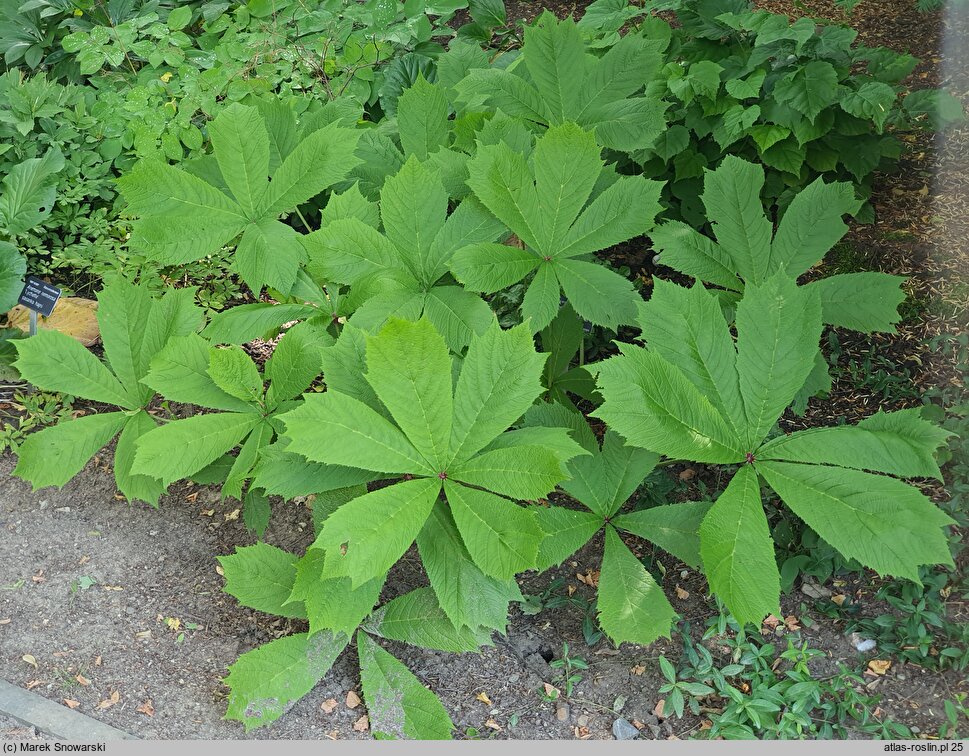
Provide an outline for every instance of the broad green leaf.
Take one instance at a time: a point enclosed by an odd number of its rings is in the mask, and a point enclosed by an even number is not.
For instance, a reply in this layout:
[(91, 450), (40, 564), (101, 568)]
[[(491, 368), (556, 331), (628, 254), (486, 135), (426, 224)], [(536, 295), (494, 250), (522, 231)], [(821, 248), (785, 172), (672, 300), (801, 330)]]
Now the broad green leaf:
[(577, 112), (582, 82), (587, 72), (585, 53), (581, 35), (571, 18), (560, 23), (551, 12), (545, 12), (536, 23), (525, 28), (525, 42), (522, 48), (524, 62), (527, 67), (529, 75), (544, 100), (550, 123), (559, 124), (569, 120)]
[(500, 581), (487, 575), (473, 562), (461, 538), (448, 507), (439, 500), (416, 539), (421, 560), (441, 608), (455, 626), (475, 628), (486, 627), (504, 631), (507, 623), (509, 601), (522, 599), (515, 578)]
[(518, 76), (507, 71), (495, 68), (477, 68), (469, 71), (467, 76), (456, 85), (456, 89), (462, 99), (467, 100), (480, 94), (484, 96), (492, 106), (510, 116), (523, 118), (536, 122), (545, 122), (547, 118), (547, 107), (538, 91), (530, 84)]
[(820, 305), (813, 291), (797, 287), (795, 281), (780, 271), (761, 286), (747, 285), (744, 296), (738, 305), (736, 316), (737, 342), (737, 365), (741, 393), (744, 399), (748, 428), (746, 442), (750, 452), (761, 442), (804, 384), (814, 367), (821, 331)]
[(559, 312), (561, 297), (561, 285), (556, 275), (557, 264), (553, 261), (547, 261), (540, 264), (532, 280), (527, 289), (521, 305), (522, 318), (527, 322), (531, 331), (536, 332), (547, 327)]
[(322, 349), (333, 344), (334, 339), (324, 328), (322, 324), (315, 322), (304, 322), (289, 328), (277, 344), (271, 357), (265, 365), (265, 376), (270, 382), (270, 387), (267, 393), (267, 401), (270, 407), (276, 407), (280, 402), (297, 397), (315, 381), (322, 371)]
[(504, 143), (498, 145), (479, 148), (474, 158), (470, 161), (468, 185), (474, 192), (476, 196), (497, 218), (514, 231), (525, 244), (537, 251), (546, 253), (543, 244), (543, 223), (540, 213), (540, 201), (529, 166), (524, 157), (514, 152)]
[(122, 428), (126, 420), (125, 414), (120, 411), (86, 416), (62, 422), (57, 425), (29, 434), (19, 446), (17, 464), (12, 474), (31, 483), (34, 490), (49, 486), (62, 487), (83, 468), (92, 457), (113, 439)]
[(589, 198), (603, 167), (599, 148), (593, 134), (572, 123), (551, 127), (537, 142), (533, 156), (536, 192), (538, 200), (536, 221), (542, 229), (539, 250), (546, 255), (555, 256), (578, 215)]
[(680, 370), (711, 402), (729, 425), (734, 436), (740, 438), (744, 436), (747, 424), (744, 403), (740, 390), (735, 347), (718, 299), (699, 283), (688, 289), (655, 279), (651, 299), (641, 304), (639, 322), (650, 350), (654, 351)]
[(387, 639), (400, 641), (424, 648), (455, 653), (478, 651), (482, 645), (491, 645), (489, 631), (466, 627), (456, 627), (443, 611), (433, 590), (428, 587), (416, 589), (396, 598), (376, 610), (362, 628), (367, 632)]
[(127, 418), (116, 445), (114, 459), (114, 473), (118, 488), (128, 501), (139, 500), (154, 506), (158, 506), (158, 500), (165, 488), (161, 482), (149, 476), (131, 474), (137, 442), (143, 435), (156, 427), (156, 422), (146, 411), (142, 410)]
[(879, 272), (861, 272), (835, 275), (809, 283), (804, 287), (819, 294), (822, 316), (825, 323), (866, 333), (877, 331), (895, 333), (895, 325), (902, 319), (897, 307), (907, 298), (902, 286), (906, 279), (902, 277)]
[(404, 665), (360, 631), (356, 634), (364, 699), (370, 720), (370, 727), (375, 736), (382, 739), (446, 740), (451, 738), (451, 731), (454, 727), (445, 709), (436, 696), (422, 684)]
[(637, 97), (600, 105), (584, 118), (583, 126), (594, 127), (597, 141), (605, 147), (615, 150), (629, 152), (650, 148), (666, 127), (664, 112), (668, 106), (666, 102), (644, 97)]
[(769, 484), (795, 513), (823, 539), (849, 559), (855, 559), (881, 574), (907, 578), (919, 583), (919, 566), (935, 564), (953, 565), (952, 559), (943, 527), (954, 522), (915, 488), (889, 477), (835, 467), (769, 461), (757, 463), (758, 469)]
[(235, 306), (215, 314), (203, 332), (204, 336), (214, 344), (242, 344), (273, 333), (286, 323), (311, 317), (320, 312), (314, 306), (299, 304), (274, 304), (261, 302), (252, 304)]
[(669, 637), (675, 613), (665, 596), (661, 587), (624, 544), (614, 528), (606, 527), (605, 546), (599, 581), (597, 605), (599, 624), (612, 641), (617, 644), (627, 641), (647, 646), (660, 637)]
[(353, 589), (349, 578), (344, 577), (328, 579), (322, 578), (326, 554), (318, 549), (311, 549), (296, 563), (296, 576), (289, 599), (293, 604), (305, 604), (311, 635), (324, 630), (351, 635), (371, 612), (378, 600), (385, 581), (385, 575), (375, 578)]
[(776, 460), (838, 466), (880, 472), (905, 477), (943, 478), (933, 453), (946, 440), (946, 432), (920, 417), (920, 410), (914, 409), (888, 413), (879, 413), (863, 421), (856, 427), (811, 428), (772, 440), (756, 451), (758, 460)]
[(2, 180), (2, 193), (0, 193), (0, 228), (9, 236), (24, 234), (50, 215), (56, 200), (56, 180), (53, 176), (64, 168), (65, 162), (64, 157), (58, 149), (50, 148), (42, 157), (25, 160), (12, 166)]
[(820, 177), (795, 195), (788, 207), (779, 226), (771, 248), (771, 255), (768, 274), (772, 274), (782, 266), (791, 277), (799, 276), (815, 264), (841, 239), (848, 229), (842, 219), (843, 215), (856, 213), (862, 202), (855, 199), (853, 185), (841, 181), (826, 185)]
[(460, 463), (467, 460), (520, 418), (542, 391), (540, 377), (546, 356), (535, 353), (533, 339), (526, 325), (502, 331), (496, 323), (482, 335), (473, 338), (456, 385), (454, 399), (454, 415), (450, 445), (452, 461)]
[(256, 403), (263, 395), (263, 379), (251, 358), (241, 347), (235, 346), (227, 347), (214, 347), (209, 349), (209, 364), (207, 372), (212, 381), (224, 392), (247, 403)]
[(734, 266), (733, 270), (747, 282), (759, 283), (768, 271), (771, 249), (771, 224), (764, 214), (760, 196), (764, 183), (763, 168), (731, 155), (727, 155), (716, 170), (706, 172), (702, 200), (722, 251), (730, 256)]
[(708, 502), (686, 502), (659, 506), (620, 515), (612, 520), (613, 526), (632, 533), (653, 543), (692, 567), (698, 567), (701, 561), (699, 528), (710, 507)]
[(0, 241), (0, 311), (7, 312), (16, 304), (23, 287), (23, 281), (27, 268), (26, 258), (22, 256), (14, 245), (4, 241)]
[(558, 506), (534, 508), (535, 518), (543, 532), (543, 538), (539, 546), (536, 569), (544, 570), (561, 563), (589, 541), (592, 536), (603, 526), (603, 517), (594, 513), (568, 509)]
[(327, 518), (312, 548), (322, 548), (326, 553), (326, 577), (350, 577), (353, 586), (357, 587), (385, 574), (409, 548), (422, 528), (436, 501), (441, 488), (441, 481), (435, 478), (406, 481), (368, 493), (345, 504)]
[(446, 480), (443, 486), (455, 522), (470, 555), (476, 564), (487, 574), (500, 580), (512, 578), (518, 572), (533, 568), (536, 560), (538, 547), (543, 535), (531, 511), (521, 507), (506, 499), (488, 492), (469, 488)]
[(137, 408), (125, 389), (103, 363), (75, 339), (59, 331), (40, 329), (35, 336), (15, 342), (19, 359), (13, 365), (23, 378), (39, 388), (49, 391), (56, 391), (130, 409)]
[(272, 219), (263, 219), (247, 226), (237, 246), (232, 266), (254, 292), (260, 292), (265, 285), (283, 292), (289, 292), (294, 285), (299, 267), (308, 259), (303, 243), (303, 237), (290, 226)]
[(780, 103), (787, 104), (805, 116), (812, 124), (823, 109), (835, 101), (838, 84), (838, 73), (831, 63), (821, 60), (815, 60), (796, 68), (776, 82), (773, 89), (773, 97)]
[[(251, 486), (242, 499), (243, 519), (246, 528), (261, 538), (265, 533), (271, 517), (271, 507), (268, 496), (263, 492), (257, 490)], [(249, 443), (254, 439), (255, 434), (250, 436)], [(223, 495), (225, 495), (225, 487), (223, 487)]]
[[(651, 79), (662, 65), (661, 55), (650, 47), (642, 36), (627, 33), (598, 60), (581, 86), (575, 86), (581, 105), (573, 117), (577, 122), (585, 123), (590, 115), (613, 101), (633, 95)], [(582, 20), (577, 26), (582, 27)]]
[(880, 133), (896, 102), (897, 96), (894, 88), (886, 83), (874, 81), (869, 81), (861, 84), (856, 90), (848, 92), (842, 95), (839, 101), (841, 108), (850, 114), (863, 119), (873, 121)]
[(431, 248), (436, 237), (444, 226), (447, 212), (448, 196), (438, 174), (412, 156), (395, 176), (388, 178), (381, 192), (380, 210), (386, 236), (399, 250), (397, 257), (410, 271), (412, 275), (426, 286), (430, 286), (433, 282), (429, 277), (436, 264), (430, 260)]
[(256, 466), (253, 472), (252, 486), (264, 489), (267, 493), (278, 495), (288, 500), (301, 496), (316, 494), (369, 482), (376, 476), (373, 472), (358, 469), (312, 462), (297, 454), (288, 452), (279, 442), (262, 449)]
[(447, 272), (449, 263), (455, 253), (466, 246), (481, 242), (493, 242), (506, 232), (505, 226), (490, 213), (479, 201), (472, 197), (468, 197), (459, 204), (432, 242), (426, 261), (426, 281), (434, 282)]
[[(256, 463), (262, 448), (268, 445), (275, 432), (267, 422), (258, 424), (244, 441), (227, 474), (221, 492), (223, 498), (231, 498), (243, 501), (244, 506), (243, 511), (257, 509), (264, 511), (266, 524), (270, 515), (268, 500), (263, 507), (258, 501), (248, 506), (243, 497), (242, 490), (246, 480)], [(255, 496), (254, 489), (250, 488), (249, 494)], [(254, 515), (254, 511), (250, 511), (250, 520)], [(261, 515), (255, 521), (261, 520)]]
[(209, 343), (196, 333), (191, 335), (172, 338), (164, 348), (151, 360), (150, 369), (142, 382), (169, 400), (215, 409), (240, 412), (251, 410), (249, 403), (225, 392), (214, 382), (208, 372), (210, 351)]
[(594, 414), (634, 445), (674, 458), (717, 463), (737, 462), (745, 458), (741, 440), (736, 438), (723, 418), (707, 398), (676, 368), (658, 355), (638, 347), (623, 345), (621, 357), (614, 357), (598, 365), (599, 375), (598, 383), (605, 402)]
[(322, 229), (303, 238), (309, 259), (307, 268), (310, 273), (321, 280), (343, 283), (350, 283), (365, 275), (386, 271), (394, 267), (397, 260), (397, 252), (388, 238), (356, 217), (331, 222)]
[(623, 176), (594, 199), (581, 213), (553, 254), (558, 258), (573, 257), (607, 248), (645, 233), (651, 228), (655, 217), (662, 209), (659, 200), (662, 182), (649, 181), (641, 177)]
[(684, 223), (677, 221), (670, 221), (652, 230), (649, 235), (654, 247), (660, 254), (660, 263), (703, 281), (715, 284), (733, 291), (740, 291), (741, 287), (732, 257), (715, 242)]
[(380, 219), (378, 205), (365, 197), (360, 190), (358, 183), (354, 183), (350, 188), (338, 194), (334, 193), (330, 195), (326, 205), (321, 212), (321, 225), (324, 227), (335, 221), (353, 218), (361, 221), (374, 228), (379, 227)]
[(354, 154), (359, 136), (358, 132), (332, 124), (312, 133), (301, 141), (286, 158), (272, 177), (269, 189), (265, 193), (260, 212), (261, 217), (275, 217), (307, 201), (347, 176), (360, 161)]
[(232, 555), (217, 557), (223, 569), (226, 581), (224, 591), (233, 596), (243, 605), (265, 613), (287, 617), (303, 618), (307, 616), (301, 603), (287, 603), (297, 576), (297, 557), (274, 546), (262, 542), (249, 546), (237, 547)]
[(639, 297), (627, 279), (601, 265), (580, 260), (570, 259), (556, 262), (555, 269), (565, 295), (578, 314), (591, 322), (615, 330), (621, 325), (635, 322)]
[(366, 371), (366, 333), (350, 324), (346, 324), (335, 344), (323, 350), (323, 368), (324, 378), (328, 391), (335, 391), (353, 397), (384, 416), (390, 417), (368, 383), (360, 378)]
[(452, 413), (451, 361), (446, 344), (428, 320), (424, 319), (416, 323), (392, 319), (378, 334), (367, 338), (367, 368), (366, 379), (406, 436), (434, 470), (443, 471), (448, 460)]
[(151, 476), (162, 481), (166, 486), (177, 480), (188, 478), (238, 445), (247, 434), (260, 422), (259, 416), (251, 413), (224, 413), (199, 415), (171, 422), (147, 433), (139, 440), (132, 469), (133, 473)]
[(484, 488), (518, 500), (535, 500), (544, 498), (567, 476), (559, 459), (554, 452), (539, 446), (518, 446), (510, 448), (501, 448), (482, 452), (448, 470), (448, 478), (471, 485)]
[(244, 654), (231, 666), (225, 682), (230, 689), (226, 718), (244, 723), (247, 731), (276, 720), (294, 703), (310, 691), (326, 674), (350, 640), (347, 636), (321, 632), (310, 637), (307, 633), (294, 634), (272, 641)]
[(458, 250), (450, 261), (450, 268), (456, 278), (468, 289), (488, 294), (494, 293), (508, 287), (524, 278), (541, 264), (541, 258), (530, 251), (513, 246), (489, 243), (475, 243)]
[(223, 180), (248, 217), (256, 219), (263, 196), (269, 184), (270, 144), (268, 130), (258, 109), (237, 103), (233, 103), (220, 113), (209, 126), (209, 134)]
[(373, 470), (377, 472), (429, 475), (437, 473), (398, 428), (362, 402), (331, 389), (323, 394), (309, 394), (301, 406), (281, 416), (291, 442), (288, 450), (301, 454), (311, 461)]
[(422, 161), (427, 159), (428, 155), (446, 144), (449, 132), (448, 114), (449, 107), (444, 87), (428, 83), (423, 75), (419, 75), (415, 83), (401, 94), (397, 103), (397, 121), (401, 144), (406, 156), (413, 156)]
[(757, 473), (748, 465), (741, 468), (706, 514), (700, 527), (700, 552), (710, 587), (725, 603), (740, 624), (749, 622), (758, 626), (766, 614), (779, 613), (780, 584), (768, 522), (763, 510)]
[(607, 430), (601, 450), (590, 456), (577, 457), (569, 462), (568, 470), (572, 478), (562, 483), (562, 488), (602, 518), (610, 517), (617, 512), (653, 469), (658, 461), (658, 456), (651, 452), (625, 445), (617, 433)]
[(461, 353), (475, 335), (485, 333), (495, 320), (495, 316), (488, 304), (477, 295), (459, 286), (434, 286), (427, 294), (424, 301), (424, 315), (443, 337), (452, 352)]

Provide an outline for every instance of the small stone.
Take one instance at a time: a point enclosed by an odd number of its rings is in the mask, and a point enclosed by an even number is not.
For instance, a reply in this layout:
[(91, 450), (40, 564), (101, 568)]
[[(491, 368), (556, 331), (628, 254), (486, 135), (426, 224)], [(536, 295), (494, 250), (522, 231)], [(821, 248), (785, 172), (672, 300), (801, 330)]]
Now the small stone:
[(588, 727), (590, 721), (588, 715), (582, 715), (577, 718), (577, 725), (580, 727)]
[(515, 683), (519, 682), (520, 678), (520, 674), (516, 673), (509, 676), (508, 681), (510, 683)]
[(819, 599), (833, 595), (832, 594), (831, 590), (825, 587), (815, 583), (809, 583), (805, 582), (801, 587), (801, 592), (808, 597)]
[(661, 736), (661, 727), (657, 724), (653, 724), (649, 723), (647, 725), (655, 739), (659, 739)]
[(54, 510), (57, 512), (65, 513), (69, 513), (71, 512), (71, 508), (66, 506), (64, 507), (59, 507)]
[(621, 718), (614, 721), (612, 732), (616, 740), (632, 740), (638, 738), (640, 734), (638, 730), (626, 719)]
[(898, 680), (902, 681), (906, 680), (906, 676), (903, 674), (897, 674), (896, 676)]
[(566, 703), (560, 703), (556, 709), (556, 717), (558, 721), (564, 722), (568, 720), (570, 713), (570, 706)]
[(913, 734), (918, 734), (921, 732), (920, 728), (916, 726), (912, 726), (910, 729)]

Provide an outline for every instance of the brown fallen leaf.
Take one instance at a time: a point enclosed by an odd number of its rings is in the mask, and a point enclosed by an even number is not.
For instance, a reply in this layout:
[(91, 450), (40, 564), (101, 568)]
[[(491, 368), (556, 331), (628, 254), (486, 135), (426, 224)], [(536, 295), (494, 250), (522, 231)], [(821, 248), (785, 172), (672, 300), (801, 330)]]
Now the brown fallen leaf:
[(688, 482), (693, 479), (696, 475), (696, 471), (691, 468), (686, 468), (680, 472), (678, 477), (681, 481)]
[(36, 574), (32, 576), (32, 582), (37, 583), (41, 583), (46, 582), (46, 578), (43, 574), (45, 570), (41, 569)]
[(784, 618), (784, 623), (789, 632), (795, 632), (801, 629), (798, 618), (792, 615), (790, 615)]
[[(53, 330), (62, 332), (75, 339), (85, 346), (92, 346), (99, 341), (100, 335), (97, 319), (97, 301), (76, 297), (62, 297), (57, 303), (51, 317), (38, 317), (38, 330)], [(26, 332), (29, 330), (30, 312), (25, 306), (17, 305), (8, 314), (8, 325)]]
[(588, 570), (583, 574), (576, 573), (576, 578), (581, 582), (591, 587), (595, 588), (598, 586), (600, 571), (596, 570)]
[(763, 625), (771, 630), (775, 629), (779, 625), (781, 620), (772, 614), (769, 614), (762, 622)]
[(701, 731), (711, 729), (713, 725), (712, 720), (706, 719), (702, 720), (699, 728)]
[(872, 660), (868, 662), (867, 671), (875, 675), (885, 675), (891, 666), (891, 660)]
[(480, 701), (488, 706), (492, 706), (492, 702), (488, 695), (483, 691), (476, 695), (476, 700)]
[(632, 719), (631, 724), (639, 730), (641, 730), (644, 728), (644, 724), (640, 721), (637, 719)]
[(631, 668), (632, 674), (639, 676), (643, 675), (646, 670), (646, 665), (636, 665)]
[(546, 696), (553, 699), (557, 699), (561, 691), (556, 687), (547, 682), (543, 684), (544, 691)]
[(653, 711), (655, 716), (660, 719), (664, 718), (665, 699), (659, 699)]
[(90, 561), (90, 557), (84, 554), (78, 562), (79, 566), (83, 566), (85, 564)]
[(591, 737), (591, 733), (588, 727), (582, 726), (575, 726), (574, 731), (575, 737), (578, 739), (585, 740)]
[(75, 677), (76, 681), (83, 686), (90, 686), (90, 681), (79, 673)]
[(4, 619), (0, 619), (0, 625), (3, 625), (10, 624), (12, 620), (9, 618), (2, 618)]
[(356, 720), (353, 725), (353, 731), (364, 732), (369, 729), (369, 720), (367, 715), (363, 715)]
[(682, 588), (678, 585), (675, 586), (675, 591), (679, 599), (682, 600), (689, 598), (690, 594), (689, 592)]
[(485, 726), (496, 731), (500, 732), (504, 729), (493, 719), (489, 719), (485, 722)]
[(104, 710), (109, 708), (115, 705), (120, 702), (120, 693), (117, 691), (113, 691), (110, 696), (106, 699), (100, 702), (97, 707), (100, 710)]
[(152, 633), (150, 629), (148, 630), (140, 631), (135, 634), (135, 637), (141, 639), (147, 639), (152, 637)]
[(155, 712), (152, 701), (153, 700), (149, 699), (136, 708), (136, 711), (145, 715), (149, 717), (153, 717)]
[(43, 684), (41, 680), (32, 680), (27, 682), (25, 686), (27, 690), (32, 690), (37, 687)]
[(846, 600), (847, 597), (843, 594), (836, 594), (831, 597), (832, 602), (836, 603), (838, 606), (842, 606)]
[(77, 708), (80, 706), (80, 702), (76, 700), (70, 699), (63, 699), (66, 706), (72, 710)]
[(110, 585), (102, 585), (103, 590), (108, 591), (122, 591), (124, 590), (122, 586)]
[(576, 586), (573, 584), (568, 584), (567, 588), (567, 592), (569, 596), (575, 595), (574, 594), (576, 590)]
[(329, 714), (333, 712), (338, 705), (337, 700), (333, 698), (329, 698), (321, 703), (320, 708), (324, 713)]
[(346, 706), (351, 709), (354, 709), (360, 705), (361, 701), (360, 697), (352, 690), (347, 693), (346, 700)]
[(168, 627), (173, 631), (178, 631), (181, 626), (181, 619), (173, 617), (169, 617), (164, 619)]
[(215, 570), (218, 575), (223, 576), (225, 574), (223, 569), (220, 565), (216, 565)]
[(234, 521), (238, 520), (242, 509), (237, 508), (231, 512), (225, 514), (224, 517), (225, 521)]
[(185, 501), (189, 503), (195, 503), (198, 497), (199, 493), (200, 492), (196, 491), (189, 494), (185, 497)]
[(95, 666), (101, 666), (102, 662), (102, 658), (100, 655), (96, 657), (94, 662)]
[(29, 664), (35, 668), (39, 667), (37, 661), (33, 655), (29, 654), (22, 655), (22, 660), (28, 664)]

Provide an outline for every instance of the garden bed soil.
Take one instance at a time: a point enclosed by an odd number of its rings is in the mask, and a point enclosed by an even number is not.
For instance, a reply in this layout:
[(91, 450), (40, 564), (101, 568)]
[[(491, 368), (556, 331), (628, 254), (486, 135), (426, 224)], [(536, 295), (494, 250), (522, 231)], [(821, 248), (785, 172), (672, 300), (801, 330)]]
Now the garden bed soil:
[[(369, 737), (359, 723), (365, 706), (347, 707), (347, 693), (361, 691), (353, 647), (343, 654), (324, 681), (272, 726), (246, 734), (240, 724), (223, 720), (227, 691), (221, 680), (237, 655), (274, 638), (302, 629), (299, 622), (270, 617), (244, 608), (224, 592), (216, 558), (252, 541), (232, 503), (220, 501), (212, 487), (177, 486), (157, 510), (119, 500), (104, 456), (62, 489), (31, 492), (28, 485), (10, 476), (14, 462), (8, 454), (0, 460), (0, 677), (141, 738), (215, 738), (345, 739)], [(643, 724), (643, 738), (685, 738), (704, 725), (701, 717), (659, 720), (654, 713), (662, 681), (656, 661), (660, 654), (679, 659), (679, 643), (662, 640), (648, 648), (626, 643), (616, 650), (605, 639), (588, 648), (582, 636), (582, 607), (570, 606), (529, 615), (514, 610), (508, 634), (478, 654), (446, 654), (386, 643), (442, 699), (461, 735), (522, 739), (573, 738), (608, 739), (618, 716)], [(912, 665), (892, 666), (886, 675), (865, 677), (870, 693), (880, 693), (882, 714), (931, 734), (943, 722), (942, 701), (968, 689), (959, 673), (930, 673)], [(862, 670), (867, 658), (856, 651), (837, 622), (817, 616), (810, 628), (803, 621), (810, 600), (796, 593), (786, 599), (784, 608), (804, 626), (792, 637), (826, 653), (811, 666), (818, 678), (836, 674), (840, 665)], [(701, 575), (669, 560), (664, 588), (680, 614), (692, 622), (696, 634), (713, 611)], [(580, 597), (592, 598), (592, 589), (578, 578), (596, 572), (602, 545), (594, 541), (556, 571), (523, 579), (524, 593), (538, 594), (557, 576)], [(300, 553), (312, 540), (311, 516), (304, 504), (278, 504), (265, 540)], [(548, 661), (560, 657), (563, 643), (590, 665), (565, 707), (543, 699), (544, 684), (563, 685)], [(393, 572), (384, 599), (424, 583), (416, 555), (409, 555)], [(337, 703), (329, 713), (320, 707), (331, 698)]]

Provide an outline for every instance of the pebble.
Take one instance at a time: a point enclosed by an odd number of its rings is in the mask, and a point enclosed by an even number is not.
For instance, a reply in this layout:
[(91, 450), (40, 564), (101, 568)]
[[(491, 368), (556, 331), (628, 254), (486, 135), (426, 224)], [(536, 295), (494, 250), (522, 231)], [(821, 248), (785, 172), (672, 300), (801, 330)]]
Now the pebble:
[(577, 725), (580, 727), (588, 727), (590, 721), (588, 715), (580, 715), (577, 720)]
[(508, 681), (510, 683), (517, 683), (520, 679), (520, 675), (516, 673), (509, 676)]
[(906, 679), (905, 675), (903, 674), (897, 674), (896, 677), (898, 680), (903, 681)]
[(913, 734), (918, 734), (921, 732), (920, 728), (916, 726), (912, 726), (910, 729)]
[(568, 704), (564, 703), (560, 703), (556, 709), (556, 718), (560, 721), (564, 722), (568, 720), (570, 713), (570, 708)]
[(638, 738), (640, 734), (636, 727), (625, 719), (621, 718), (614, 721), (612, 732), (616, 740), (632, 740)]

